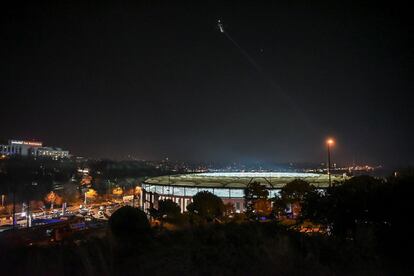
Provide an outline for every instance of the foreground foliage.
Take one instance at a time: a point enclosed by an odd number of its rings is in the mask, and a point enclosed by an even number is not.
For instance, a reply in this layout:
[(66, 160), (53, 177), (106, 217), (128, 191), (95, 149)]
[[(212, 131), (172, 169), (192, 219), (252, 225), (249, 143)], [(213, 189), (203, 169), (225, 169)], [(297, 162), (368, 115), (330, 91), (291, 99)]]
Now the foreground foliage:
[(55, 274), (78, 275), (120, 275), (141, 274), (162, 275), (216, 274), (221, 275), (247, 274), (252, 275), (263, 273), (272, 275), (309, 274), (329, 275), (333, 273), (342, 273), (349, 274), (358, 273), (380, 274), (393, 272), (402, 274), (410, 272), (407, 268), (379, 255), (373, 247), (365, 247), (355, 243), (325, 236), (309, 236), (288, 230), (276, 223), (250, 223), (238, 224), (231, 223), (227, 224), (212, 224), (201, 227), (195, 227), (180, 231), (172, 231), (154, 232), (144, 240), (136, 238), (136, 234), (128, 232), (129, 243), (121, 242), (108, 233), (106, 238), (84, 240), (80, 244), (74, 243), (44, 248), (29, 248), (11, 249), (2, 253), (0, 257), (3, 269), (8, 266), (19, 274), (47, 274), (45, 270)]
[[(411, 200), (414, 190), (414, 179), (412, 171), (403, 172), (384, 180), (366, 176), (354, 177), (331, 189), (319, 191), (305, 183), (296, 181), (283, 190), (279, 201), (284, 204), (298, 203), (301, 207), (301, 215), (290, 224), (283, 225), (276, 219), (262, 223), (248, 217), (239, 217), (228, 220), (221, 218), (227, 211), (221, 200), (208, 192), (197, 193), (186, 217), (193, 223), (179, 227), (177, 231), (169, 231), (163, 228), (151, 229), (145, 213), (131, 207), (122, 207), (111, 218), (106, 236), (102, 238), (90, 238), (84, 237), (51, 247), (3, 248), (0, 258), (1, 267), (22, 274), (45, 274), (45, 269), (57, 274), (84, 275), (112, 275), (139, 274), (164, 275), (213, 274), (224, 275), (265, 273), (272, 275), (308, 274), (329, 275), (335, 274), (412, 275), (414, 270), (409, 253), (413, 246), (413, 239), (409, 222), (411, 214)], [(177, 222), (178, 206), (170, 201), (162, 201), (155, 214), (161, 220), (172, 223)], [(302, 221), (313, 225), (317, 224), (326, 227), (324, 234), (306, 234), (295, 231), (293, 225)], [(255, 183), (248, 199), (255, 203), (267, 200), (265, 191)], [(263, 208), (252, 203), (252, 214)]]

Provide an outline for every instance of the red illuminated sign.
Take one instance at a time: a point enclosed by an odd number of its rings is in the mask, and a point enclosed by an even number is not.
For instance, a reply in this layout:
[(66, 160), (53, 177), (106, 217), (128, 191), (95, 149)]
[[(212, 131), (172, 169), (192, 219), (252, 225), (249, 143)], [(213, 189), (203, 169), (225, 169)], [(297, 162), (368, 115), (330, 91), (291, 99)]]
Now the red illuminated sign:
[(21, 145), (36, 146), (40, 147), (42, 146), (42, 142), (26, 141), (11, 140), (10, 143), (10, 144), (17, 145)]

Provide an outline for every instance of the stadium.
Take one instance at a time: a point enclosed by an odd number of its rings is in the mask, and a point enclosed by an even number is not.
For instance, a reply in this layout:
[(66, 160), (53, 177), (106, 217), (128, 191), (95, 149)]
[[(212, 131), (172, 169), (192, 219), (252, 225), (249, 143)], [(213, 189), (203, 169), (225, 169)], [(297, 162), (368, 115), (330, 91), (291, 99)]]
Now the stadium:
[[(208, 191), (216, 195), (222, 199), (224, 203), (233, 203), (237, 212), (242, 212), (244, 209), (244, 190), (250, 182), (258, 182), (266, 186), (269, 190), (269, 197), (274, 197), (284, 185), (296, 179), (304, 180), (318, 188), (323, 189), (329, 186), (328, 175), (324, 174), (310, 173), (286, 172), (206, 172), (208, 173), (186, 174), (154, 177), (146, 180), (142, 183), (142, 187), (146, 192), (149, 195), (156, 195), (156, 200), (170, 199), (177, 203), (180, 207), (183, 213), (186, 209), (187, 205), (191, 202), (192, 196), (201, 191)], [(331, 175), (332, 182), (344, 180), (344, 176)], [(151, 196), (151, 202), (155, 197)]]

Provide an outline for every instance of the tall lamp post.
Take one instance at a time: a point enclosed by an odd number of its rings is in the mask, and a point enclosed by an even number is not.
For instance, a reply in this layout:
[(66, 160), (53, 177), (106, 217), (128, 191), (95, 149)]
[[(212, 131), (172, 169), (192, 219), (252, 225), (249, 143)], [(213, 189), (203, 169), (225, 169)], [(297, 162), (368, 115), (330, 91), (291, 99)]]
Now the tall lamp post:
[(334, 144), (334, 140), (332, 138), (328, 138), (326, 142), (327, 146), (328, 162), (327, 170), (329, 182), (329, 187), (333, 186), (332, 185), (331, 180), (331, 148)]

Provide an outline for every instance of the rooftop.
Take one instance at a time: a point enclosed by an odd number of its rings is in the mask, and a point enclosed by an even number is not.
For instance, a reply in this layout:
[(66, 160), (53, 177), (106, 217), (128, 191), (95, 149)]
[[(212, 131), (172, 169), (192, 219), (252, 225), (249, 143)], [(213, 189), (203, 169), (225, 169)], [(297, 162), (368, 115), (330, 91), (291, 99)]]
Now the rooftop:
[[(329, 183), (328, 179), (328, 175), (324, 174), (308, 173), (299, 173), (293, 172), (291, 173), (283, 172), (213, 172), (211, 173), (183, 174), (179, 175), (163, 176), (150, 178), (145, 181), (146, 184), (161, 185), (184, 187), (226, 188), (245, 188), (249, 183), (254, 181), (262, 183), (271, 189), (279, 189), (289, 182), (296, 179), (302, 179), (317, 187), (323, 188), (328, 187)], [(332, 182), (344, 180), (344, 176), (340, 175), (331, 175)]]

